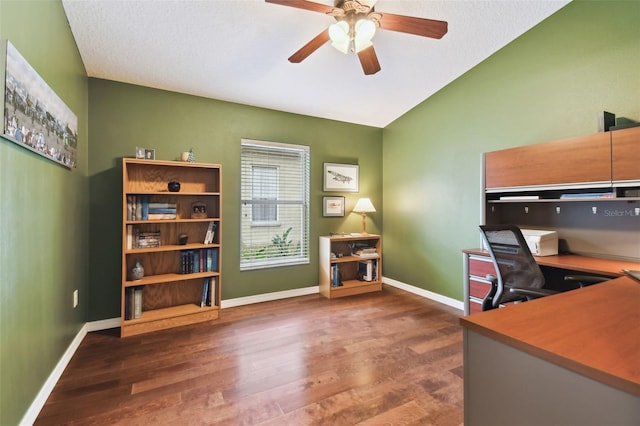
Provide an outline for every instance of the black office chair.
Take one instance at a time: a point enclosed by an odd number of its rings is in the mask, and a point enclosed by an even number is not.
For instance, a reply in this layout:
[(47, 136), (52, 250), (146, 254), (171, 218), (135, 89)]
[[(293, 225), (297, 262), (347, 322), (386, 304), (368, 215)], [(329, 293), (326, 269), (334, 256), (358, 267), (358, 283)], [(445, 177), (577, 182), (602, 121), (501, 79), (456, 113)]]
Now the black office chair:
[[(483, 301), (482, 307), (483, 311), (497, 308), (504, 303), (525, 301), (558, 293), (558, 291), (544, 288), (545, 280), (543, 273), (532, 255), (521, 231), (516, 225), (480, 225), (480, 231), (491, 256), (497, 276), (490, 275), (486, 277), (491, 281), (491, 289)], [(563, 278), (568, 281), (575, 281), (580, 287), (608, 280), (602, 277), (575, 275), (568, 275)]]

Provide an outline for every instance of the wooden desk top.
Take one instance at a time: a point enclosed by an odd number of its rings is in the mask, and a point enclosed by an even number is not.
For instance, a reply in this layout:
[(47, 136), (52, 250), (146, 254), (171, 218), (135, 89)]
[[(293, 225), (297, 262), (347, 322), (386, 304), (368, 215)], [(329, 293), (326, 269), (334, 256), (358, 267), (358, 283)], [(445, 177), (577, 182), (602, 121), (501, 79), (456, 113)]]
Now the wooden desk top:
[(622, 277), (607, 282), (503, 308), (474, 314), (460, 318), (461, 325), (471, 330), (608, 385), (636, 395), (640, 395), (640, 284), (628, 277)]
[[(570, 270), (580, 272), (600, 274), (615, 277), (624, 276), (622, 269), (640, 270), (640, 262), (634, 262), (582, 256), (568, 254), (570, 255), (540, 256), (535, 256), (536, 262), (540, 265)], [(469, 254), (474, 254), (482, 256), (489, 256), (489, 252), (481, 249), (466, 249), (462, 252)]]

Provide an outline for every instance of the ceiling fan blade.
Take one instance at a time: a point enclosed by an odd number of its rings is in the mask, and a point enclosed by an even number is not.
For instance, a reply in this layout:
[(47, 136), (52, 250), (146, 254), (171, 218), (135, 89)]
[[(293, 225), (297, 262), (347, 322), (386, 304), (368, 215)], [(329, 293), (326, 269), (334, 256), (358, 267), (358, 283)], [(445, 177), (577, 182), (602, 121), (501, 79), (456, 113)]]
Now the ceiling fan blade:
[(439, 39), (443, 37), (448, 32), (448, 23), (444, 21), (435, 20), (423, 18), (405, 16), (379, 12), (375, 12), (380, 14), (381, 18), (379, 20), (380, 28), (387, 30), (413, 34), (421, 36)]
[(381, 70), (381, 68), (376, 54), (373, 45), (365, 49), (364, 49), (357, 53), (365, 75), (371, 75), (376, 73)]
[(270, 3), (275, 4), (297, 8), (316, 12), (327, 13), (331, 12), (334, 8), (334, 7), (310, 1), (302, 0), (265, 0), (266, 3)]
[(329, 32), (327, 28), (319, 34), (290, 57), (289, 56), (288, 60), (293, 63), (299, 63), (301, 62), (323, 45), (329, 40)]

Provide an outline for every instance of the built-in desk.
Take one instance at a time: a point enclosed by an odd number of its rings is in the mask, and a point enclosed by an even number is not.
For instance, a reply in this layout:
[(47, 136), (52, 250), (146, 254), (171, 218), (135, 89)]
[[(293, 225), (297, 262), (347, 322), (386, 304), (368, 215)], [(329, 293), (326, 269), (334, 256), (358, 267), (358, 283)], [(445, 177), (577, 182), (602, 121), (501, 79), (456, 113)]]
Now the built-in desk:
[(459, 321), (464, 328), (464, 383), (465, 425), (499, 425), (503, 424), (622, 425), (640, 424), (640, 284), (626, 276), (603, 283), (507, 307), (462, 317)]
[[(495, 270), (488, 251), (477, 249), (464, 249), (463, 254), (463, 269), (464, 311), (465, 315), (481, 311), (481, 304), (490, 287), (490, 283), (486, 278), (487, 273), (495, 275)], [(561, 269), (579, 273), (604, 275), (610, 277), (618, 277), (623, 275), (622, 269), (640, 270), (640, 263), (634, 262), (573, 255), (562, 255), (535, 257), (537, 262), (541, 266)]]

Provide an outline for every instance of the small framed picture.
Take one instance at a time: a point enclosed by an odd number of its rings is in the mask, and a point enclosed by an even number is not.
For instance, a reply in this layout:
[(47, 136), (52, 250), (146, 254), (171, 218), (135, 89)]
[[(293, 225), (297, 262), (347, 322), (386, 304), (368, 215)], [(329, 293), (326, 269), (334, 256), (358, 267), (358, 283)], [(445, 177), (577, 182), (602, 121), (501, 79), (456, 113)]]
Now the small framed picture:
[(359, 165), (328, 163), (324, 163), (323, 172), (323, 191), (348, 192), (359, 192), (359, 187), (358, 183), (359, 179)]
[(145, 149), (144, 152), (144, 158), (150, 160), (155, 160), (155, 149)]
[(345, 197), (339, 196), (324, 196), (323, 199), (323, 216), (328, 217), (343, 217), (345, 213)]
[(135, 158), (138, 159), (144, 159), (145, 157), (145, 148), (136, 146)]

